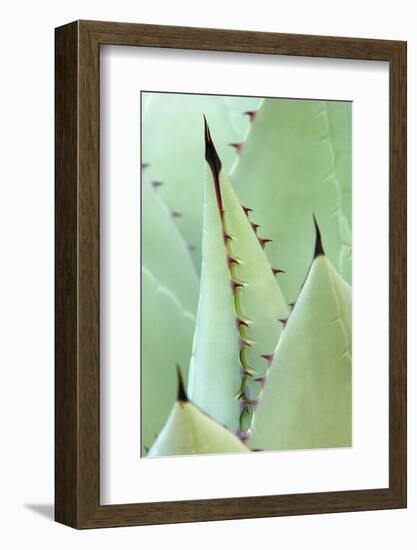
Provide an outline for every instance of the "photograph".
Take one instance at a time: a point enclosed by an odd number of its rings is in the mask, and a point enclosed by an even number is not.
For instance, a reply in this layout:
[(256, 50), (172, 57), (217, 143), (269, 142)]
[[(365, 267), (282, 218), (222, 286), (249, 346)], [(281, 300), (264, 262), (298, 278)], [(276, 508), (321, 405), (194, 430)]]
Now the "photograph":
[(144, 90), (140, 92), (141, 114), (137, 129), (141, 136), (140, 227), (141, 259), (140, 340), (140, 458), (148, 457), (343, 448), (352, 447), (352, 100), (236, 96)]

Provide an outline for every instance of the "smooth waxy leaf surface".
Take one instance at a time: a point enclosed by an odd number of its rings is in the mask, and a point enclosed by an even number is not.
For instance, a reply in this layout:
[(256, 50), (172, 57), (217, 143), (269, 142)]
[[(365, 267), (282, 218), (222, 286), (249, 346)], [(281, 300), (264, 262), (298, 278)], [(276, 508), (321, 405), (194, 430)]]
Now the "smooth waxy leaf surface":
[(314, 260), (302, 290), (278, 344), (274, 360), (266, 380), (263, 395), (254, 417), (253, 430), (249, 442), (250, 446), (267, 450), (301, 449), (351, 446), (352, 431), (351, 420), (352, 413), (351, 376), (351, 290), (324, 255), (319, 255)]
[(337, 178), (341, 193), (341, 200), (342, 210), (349, 227), (351, 227), (352, 211), (352, 103), (348, 101), (328, 101), (326, 104), (329, 127), (329, 137), (332, 143), (335, 159), (334, 169)]
[(185, 241), (192, 249), (191, 253), (198, 273), (201, 266), (201, 257), (204, 167), (202, 160), (204, 156), (204, 143), (201, 139), (201, 128), (203, 113), (212, 121), (214, 136), (226, 171), (228, 171), (237, 156), (236, 150), (231, 144), (240, 142), (249, 124), (249, 117), (243, 113), (254, 109), (260, 100), (256, 98), (232, 97), (211, 95), (160, 93), (142, 93), (142, 162), (149, 163), (152, 170), (152, 180), (159, 185), (158, 192), (170, 210), (177, 216), (176, 223)]
[(272, 240), (266, 251), (271, 264), (286, 271), (279, 280), (288, 302), (293, 302), (297, 295), (310, 263), (314, 239), (310, 229), (311, 213), (315, 213), (321, 221), (322, 230), (327, 236), (327, 255), (340, 272), (343, 262), (343, 275), (350, 282), (350, 268), (345, 256), (340, 258), (341, 251), (350, 237), (342, 207), (341, 187), (338, 177), (339, 170), (335, 155), (334, 140), (338, 137), (338, 150), (344, 150), (346, 164), (351, 153), (347, 148), (350, 135), (338, 135), (346, 132), (342, 124), (334, 124), (331, 133), (326, 101), (313, 100), (282, 100), (264, 99), (258, 109), (231, 174), (231, 180), (240, 199), (254, 210), (253, 219), (260, 224), (265, 235)]
[(174, 405), (165, 425), (148, 454), (148, 457), (176, 455), (186, 455), (216, 453), (249, 452), (248, 447), (241, 442), (237, 437), (226, 428), (214, 420), (189, 401), (180, 380), (179, 394), (178, 399)]
[[(142, 182), (142, 262), (141, 295), (141, 388), (142, 440), (141, 453), (144, 454), (145, 448), (150, 446), (161, 429), (175, 401), (176, 395), (176, 385), (175, 364), (188, 365), (191, 354), (198, 290), (197, 276), (186, 246), (168, 211), (148, 182)], [(187, 377), (188, 368), (184, 370)]]
[(175, 295), (185, 309), (195, 313), (198, 300), (198, 278), (188, 248), (176, 226), (175, 221), (166, 206), (148, 180), (144, 179), (142, 183), (142, 206), (141, 210), (142, 216), (142, 234), (141, 238), (142, 244), (142, 263), (152, 274), (157, 279), (158, 284), (166, 288)]

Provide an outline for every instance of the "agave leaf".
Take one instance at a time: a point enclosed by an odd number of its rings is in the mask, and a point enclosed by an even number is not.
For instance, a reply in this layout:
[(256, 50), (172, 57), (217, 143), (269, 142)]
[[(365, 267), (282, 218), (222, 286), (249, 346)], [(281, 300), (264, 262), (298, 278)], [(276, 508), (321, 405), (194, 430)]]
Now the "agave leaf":
[(156, 435), (161, 429), (175, 401), (176, 395), (176, 383), (175, 370), (172, 366), (177, 362), (183, 365), (188, 365), (191, 354), (198, 289), (198, 282), (195, 270), (185, 244), (166, 208), (148, 182), (142, 181), (142, 268), (141, 290), (142, 302), (141, 306), (142, 320), (141, 330), (142, 336), (141, 359), (141, 405), (142, 445), (141, 452), (152, 444)]
[(352, 103), (347, 101), (327, 101), (326, 103), (329, 126), (329, 135), (332, 143), (335, 159), (335, 172), (339, 185), (341, 193), (341, 207), (346, 221), (351, 228), (352, 210)]
[(189, 401), (180, 379), (179, 385), (178, 398), (174, 405), (167, 421), (164, 427), (149, 451), (148, 456), (153, 457), (160, 456), (222, 453), (249, 452), (249, 448), (225, 427), (218, 423)]
[(352, 250), (351, 235), (352, 213), (352, 103), (347, 101), (327, 101), (326, 106), (329, 128), (329, 138), (332, 144), (335, 159), (334, 168), (336, 178), (340, 192), (339, 229), (341, 244), (338, 263), (340, 272), (344, 279), (350, 284), (352, 276)]
[(249, 204), (254, 210), (254, 220), (262, 226), (265, 235), (273, 240), (266, 252), (272, 266), (276, 265), (285, 271), (280, 283), (288, 302), (294, 302), (310, 263), (310, 255), (314, 242), (309, 223), (311, 212), (315, 212), (321, 220), (322, 229), (327, 236), (327, 253), (331, 262), (338, 266), (342, 242), (340, 222), (341, 208), (341, 193), (336, 171), (335, 156), (330, 133), (326, 102), (314, 100), (264, 99), (258, 109), (231, 175), (233, 185), (244, 204)]
[(160, 184), (159, 191), (160, 195), (171, 211), (176, 214), (178, 227), (186, 242), (192, 249), (192, 258), (199, 273), (201, 265), (202, 216), (204, 167), (201, 161), (204, 154), (204, 146), (200, 135), (202, 112), (206, 113), (215, 125), (215, 136), (224, 165), (228, 171), (236, 157), (236, 149), (229, 145), (240, 141), (248, 125), (249, 117), (244, 115), (244, 111), (251, 111), (260, 101), (255, 98), (233, 97), (210, 95), (144, 92), (142, 96), (142, 162), (151, 164), (154, 181)]
[(159, 285), (164, 287), (174, 294), (184, 308), (195, 313), (198, 299), (198, 278), (187, 246), (182, 237), (170, 212), (148, 180), (143, 177), (142, 188), (142, 262), (157, 280)]
[(278, 344), (274, 360), (266, 380), (263, 394), (255, 414), (250, 441), (251, 446), (269, 450), (323, 448), (351, 446), (351, 289), (336, 271), (329, 260), (323, 253), (318, 233), (315, 258), (299, 296)]
[(188, 388), (191, 399), (217, 420), (233, 431), (238, 431), (244, 436), (251, 423), (253, 407), (262, 388), (263, 378), (282, 330), (282, 325), (279, 320), (287, 317), (288, 309), (281, 291), (263, 250), (264, 242), (257, 234), (248, 217), (247, 213), (238, 200), (223, 169), (206, 124), (205, 128), (207, 173), (205, 189), (203, 253), (200, 293)]

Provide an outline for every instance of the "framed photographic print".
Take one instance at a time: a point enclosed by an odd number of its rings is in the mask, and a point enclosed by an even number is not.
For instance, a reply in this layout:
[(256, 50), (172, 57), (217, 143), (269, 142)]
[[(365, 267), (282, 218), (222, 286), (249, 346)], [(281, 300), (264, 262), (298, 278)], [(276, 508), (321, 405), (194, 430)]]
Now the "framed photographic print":
[(56, 29), (56, 521), (78, 528), (87, 528), (397, 508), (406, 507), (406, 46), (405, 42), (100, 22), (78, 21)]

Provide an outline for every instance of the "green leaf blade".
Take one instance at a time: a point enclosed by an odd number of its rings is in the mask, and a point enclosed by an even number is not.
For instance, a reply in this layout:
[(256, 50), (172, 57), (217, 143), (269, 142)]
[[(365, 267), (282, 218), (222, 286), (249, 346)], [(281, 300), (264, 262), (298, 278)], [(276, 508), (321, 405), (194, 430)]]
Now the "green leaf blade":
[[(330, 129), (326, 102), (314, 100), (265, 99), (258, 110), (231, 174), (232, 183), (243, 202), (254, 209), (254, 221), (260, 224), (265, 235), (273, 240), (266, 252), (271, 264), (285, 271), (279, 282), (288, 302), (293, 302), (297, 296), (310, 263), (313, 244), (309, 221), (313, 212), (320, 218), (323, 231), (327, 236), (327, 255), (334, 265), (339, 266), (339, 256), (346, 233), (341, 237), (341, 191), (336, 170), (336, 162)], [(344, 267), (349, 281), (349, 264)]]
[(260, 404), (255, 414), (249, 445), (267, 450), (277, 450), (343, 447), (351, 447), (352, 429), (351, 344), (351, 289), (343, 280), (326, 257), (321, 255), (314, 260), (305, 283), (277, 347), (275, 358), (268, 376)]
[(255, 109), (259, 102), (259, 98), (221, 96), (216, 95), (143, 92), (142, 97), (142, 162), (149, 163), (155, 180), (162, 183), (159, 192), (162, 199), (171, 211), (180, 214), (176, 221), (178, 228), (186, 243), (192, 247), (192, 257), (198, 274), (201, 267), (201, 251), (203, 206), (203, 185), (205, 170), (201, 160), (204, 156), (204, 144), (201, 138), (201, 126), (204, 112), (213, 123), (213, 134), (226, 171), (230, 169), (237, 156), (236, 150), (229, 144), (240, 142), (249, 124), (249, 117), (243, 112)]
[(187, 248), (166, 207), (148, 181), (142, 180), (142, 254), (141, 289), (141, 454), (145, 454), (145, 447), (149, 447), (163, 426), (175, 401), (176, 384), (175, 363), (183, 366), (186, 378), (191, 354), (198, 294), (198, 279)]
[(192, 399), (212, 416), (235, 432), (246, 432), (250, 425), (252, 417), (252, 401), (256, 400), (261, 388), (261, 382), (256, 379), (262, 377), (267, 369), (267, 361), (262, 356), (273, 352), (282, 329), (279, 319), (287, 315), (288, 308), (257, 236), (225, 173), (209, 136), (209, 160), (205, 190), (203, 256), (200, 296), (190, 372), (189, 392)]
[(249, 452), (248, 447), (242, 443), (239, 439), (224, 426), (218, 423), (188, 400), (180, 381), (182, 396), (175, 403), (164, 427), (149, 451), (148, 457), (224, 453)]

